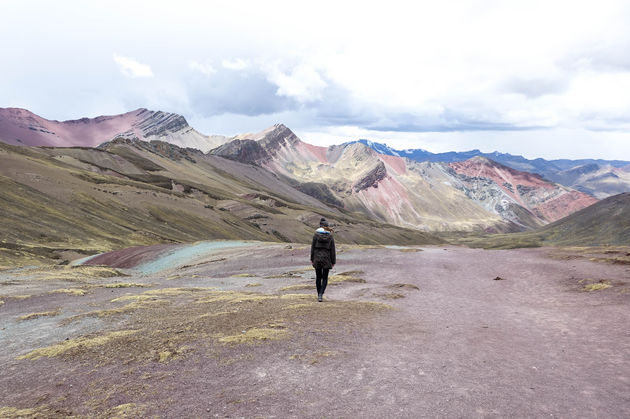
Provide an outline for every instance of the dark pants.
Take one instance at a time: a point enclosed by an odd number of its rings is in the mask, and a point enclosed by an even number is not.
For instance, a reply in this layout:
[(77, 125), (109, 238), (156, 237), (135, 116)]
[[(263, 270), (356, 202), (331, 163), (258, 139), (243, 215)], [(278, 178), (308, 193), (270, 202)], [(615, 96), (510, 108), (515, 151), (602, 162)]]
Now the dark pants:
[(323, 294), (326, 288), (328, 281), (328, 277), (329, 269), (327, 268), (315, 268), (316, 276), (316, 283), (317, 293), (319, 294)]

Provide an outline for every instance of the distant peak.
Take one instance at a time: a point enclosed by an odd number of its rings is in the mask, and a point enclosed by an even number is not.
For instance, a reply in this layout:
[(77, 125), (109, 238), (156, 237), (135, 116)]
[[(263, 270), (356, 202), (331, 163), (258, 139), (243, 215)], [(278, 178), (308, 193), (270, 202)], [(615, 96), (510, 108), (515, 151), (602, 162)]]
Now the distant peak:
[(494, 162), (488, 158), (484, 156), (475, 156), (471, 158), (467, 161), (473, 162), (487, 164), (492, 164), (496, 162)]

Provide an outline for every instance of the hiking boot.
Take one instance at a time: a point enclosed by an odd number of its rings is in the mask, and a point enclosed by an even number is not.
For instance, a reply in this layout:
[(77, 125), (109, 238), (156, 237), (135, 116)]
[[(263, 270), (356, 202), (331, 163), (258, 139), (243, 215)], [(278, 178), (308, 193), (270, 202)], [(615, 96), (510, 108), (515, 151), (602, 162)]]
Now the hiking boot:
[(323, 294), (318, 294), (318, 302), (322, 302), (323, 300)]

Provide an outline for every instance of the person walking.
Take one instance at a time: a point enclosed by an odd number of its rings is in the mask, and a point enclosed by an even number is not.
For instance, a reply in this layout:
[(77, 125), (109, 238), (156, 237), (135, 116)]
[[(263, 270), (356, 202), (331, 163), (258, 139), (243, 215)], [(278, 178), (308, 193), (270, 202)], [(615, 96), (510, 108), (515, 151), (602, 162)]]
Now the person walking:
[(320, 226), (315, 232), (312, 241), (310, 257), (312, 265), (315, 269), (316, 275), (316, 285), (319, 303), (323, 301), (323, 295), (327, 286), (329, 270), (333, 268), (336, 263), (336, 254), (334, 238), (330, 227), (325, 218), (321, 218), (320, 222)]

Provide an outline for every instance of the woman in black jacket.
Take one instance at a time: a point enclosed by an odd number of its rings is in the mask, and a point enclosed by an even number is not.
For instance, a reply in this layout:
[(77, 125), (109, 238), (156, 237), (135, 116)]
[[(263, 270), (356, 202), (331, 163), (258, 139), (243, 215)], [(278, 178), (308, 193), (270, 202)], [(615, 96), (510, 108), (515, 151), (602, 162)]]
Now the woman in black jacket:
[(330, 228), (326, 220), (323, 217), (320, 221), (320, 228), (317, 229), (313, 237), (311, 248), (311, 252), (310, 259), (316, 273), (316, 285), (318, 296), (318, 301), (322, 302), (324, 292), (327, 285), (329, 270), (333, 268), (336, 262), (336, 255), (334, 239)]

